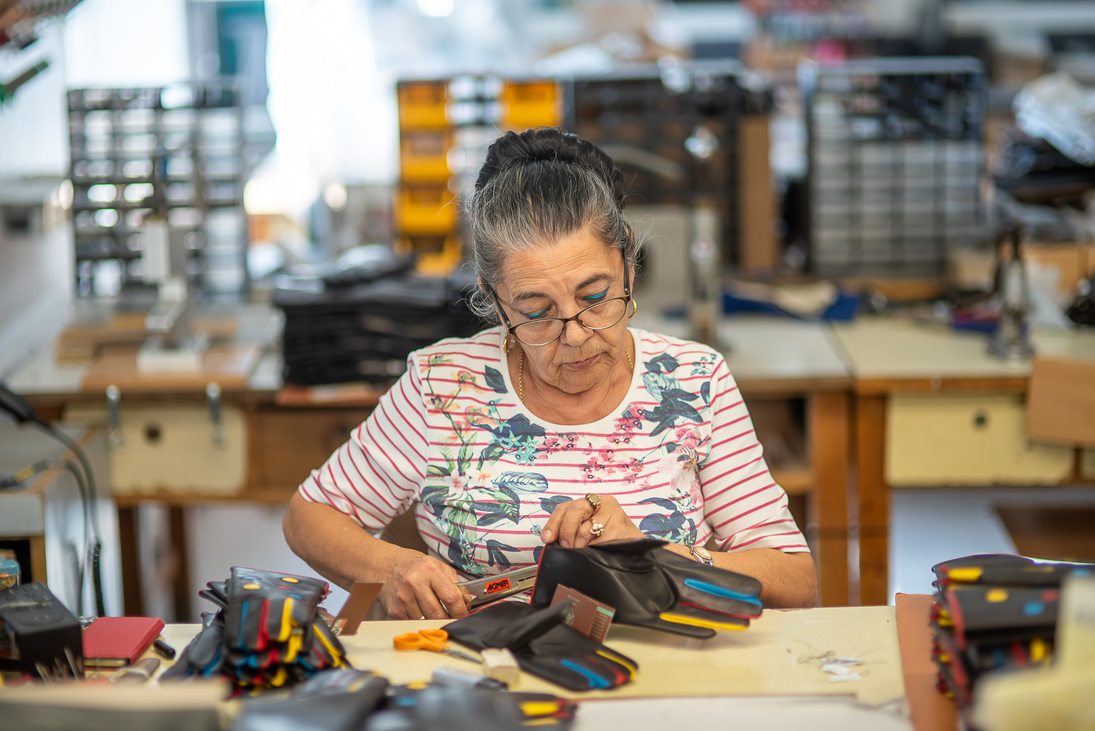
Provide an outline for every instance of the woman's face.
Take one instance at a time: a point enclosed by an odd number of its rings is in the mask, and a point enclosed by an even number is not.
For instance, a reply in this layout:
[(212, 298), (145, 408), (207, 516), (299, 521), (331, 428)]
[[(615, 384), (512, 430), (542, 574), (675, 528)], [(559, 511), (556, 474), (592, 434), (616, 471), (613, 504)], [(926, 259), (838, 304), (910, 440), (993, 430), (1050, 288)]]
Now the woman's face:
[[(602, 243), (586, 227), (554, 243), (541, 246), (533, 250), (512, 253), (507, 256), (496, 292), (512, 326), (541, 317), (568, 318), (601, 301), (625, 296), (625, 263), (619, 251)], [(628, 320), (626, 316), (616, 325), (603, 330), (590, 330), (574, 322), (567, 323), (559, 340), (543, 346), (520, 345), (525, 351), (526, 380), (530, 372), (539, 380), (568, 394), (579, 394), (604, 382), (615, 365), (624, 358)]]

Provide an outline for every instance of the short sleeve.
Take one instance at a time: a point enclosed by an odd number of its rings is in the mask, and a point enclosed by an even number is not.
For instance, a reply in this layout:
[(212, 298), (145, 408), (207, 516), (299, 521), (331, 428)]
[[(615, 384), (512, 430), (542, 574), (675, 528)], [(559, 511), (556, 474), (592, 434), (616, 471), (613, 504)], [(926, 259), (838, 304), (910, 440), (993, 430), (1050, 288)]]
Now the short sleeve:
[(810, 550), (789, 511), (786, 492), (775, 482), (764, 460), (762, 446), (758, 440), (746, 406), (724, 360), (720, 357), (712, 374), (711, 431), (707, 452), (699, 466), (699, 477), (704, 498), (705, 520), (713, 531), (720, 550), (729, 551), (758, 548), (772, 548), (787, 552), (801, 552)]
[(297, 489), (309, 501), (327, 504), (352, 518), (371, 533), (381, 530), (396, 516), (406, 511), (416, 498), (424, 481), (427, 447), (426, 409), (417, 366), (412, 356), (407, 371), (388, 392), (382, 396), (377, 407), (364, 423), (351, 432), (349, 440), (337, 449), (322, 467), (312, 472), (310, 477)]

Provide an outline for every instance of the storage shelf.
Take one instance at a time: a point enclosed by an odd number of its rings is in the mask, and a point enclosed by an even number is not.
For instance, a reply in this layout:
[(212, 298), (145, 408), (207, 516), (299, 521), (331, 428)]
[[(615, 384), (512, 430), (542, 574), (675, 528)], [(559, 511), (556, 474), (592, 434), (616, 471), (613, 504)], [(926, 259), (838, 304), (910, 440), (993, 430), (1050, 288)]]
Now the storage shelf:
[[(83, 262), (97, 263), (112, 259), (128, 263), (141, 255), (127, 246), (127, 240), (141, 232), (125, 219), (132, 211), (157, 210), (167, 213), (173, 237), (205, 231), (211, 214), (236, 211), (242, 223), (230, 237), (236, 255), (217, 259), (217, 263), (203, 262), (202, 246), (189, 253), (199, 264), (191, 276), (195, 286), (210, 293), (228, 293), (214, 283), (233, 278), (219, 277), (219, 270), (244, 271), (243, 291), (249, 286), (246, 274), (247, 231), (242, 194), (248, 167), (244, 157), (245, 137), (240, 93), (236, 84), (215, 82), (150, 88), (69, 90), (68, 97), (71, 152), (70, 177), (73, 182), (78, 294), (85, 295), (94, 291), (95, 267), (79, 266)], [(92, 201), (88, 191), (97, 186), (116, 186), (116, 199), (108, 201)], [(125, 200), (124, 189), (132, 185), (153, 186), (153, 191), (137, 201)], [(96, 226), (93, 219), (79, 220), (106, 211), (116, 211), (117, 223), (111, 226)], [(132, 280), (134, 269), (122, 267), (123, 284)], [(184, 223), (172, 218), (172, 212), (189, 210)]]

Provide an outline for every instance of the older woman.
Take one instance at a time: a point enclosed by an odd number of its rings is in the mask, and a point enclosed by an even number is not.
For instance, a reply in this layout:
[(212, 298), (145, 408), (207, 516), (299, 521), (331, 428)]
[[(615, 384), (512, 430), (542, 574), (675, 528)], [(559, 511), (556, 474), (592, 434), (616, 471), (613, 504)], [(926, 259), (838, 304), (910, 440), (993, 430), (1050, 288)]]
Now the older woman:
[[(544, 543), (579, 548), (602, 541), (650, 536), (669, 541), (665, 549), (760, 579), (765, 606), (809, 606), (815, 602), (816, 584), (812, 557), (787, 508), (787, 497), (768, 472), (745, 405), (721, 355), (708, 347), (627, 327), (637, 307), (632, 291), (637, 245), (623, 217), (622, 175), (609, 157), (589, 142), (552, 128), (506, 134), (491, 146), (468, 211), (481, 290), (472, 305), (501, 324), (467, 339), (448, 339), (412, 354), (406, 374), (382, 399), (370, 418), (294, 494), (283, 524), (289, 546), (319, 572), (344, 588), (356, 581), (385, 584), (379, 598), (392, 618), (463, 617), (467, 599), (454, 584), (464, 577), (491, 574), (537, 562)], [(397, 547), (373, 537), (397, 515), (414, 506), (417, 526), (430, 554)]]

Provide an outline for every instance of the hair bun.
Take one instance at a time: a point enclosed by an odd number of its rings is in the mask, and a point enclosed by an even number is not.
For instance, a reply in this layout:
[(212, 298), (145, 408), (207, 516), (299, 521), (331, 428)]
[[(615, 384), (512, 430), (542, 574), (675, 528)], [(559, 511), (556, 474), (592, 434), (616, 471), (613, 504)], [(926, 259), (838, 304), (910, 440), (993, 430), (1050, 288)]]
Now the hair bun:
[(571, 133), (555, 128), (537, 128), (518, 133), (508, 131), (490, 146), (475, 186), (476, 193), (502, 171), (513, 167), (532, 165), (543, 162), (552, 163), (574, 164), (593, 171), (607, 183), (612, 191), (618, 208), (622, 209), (624, 204), (623, 175), (612, 159), (594, 144)]

